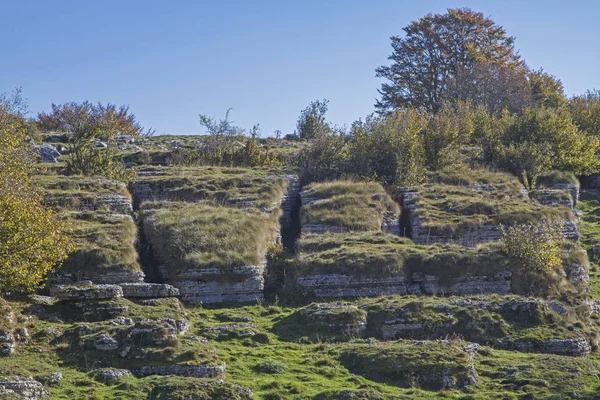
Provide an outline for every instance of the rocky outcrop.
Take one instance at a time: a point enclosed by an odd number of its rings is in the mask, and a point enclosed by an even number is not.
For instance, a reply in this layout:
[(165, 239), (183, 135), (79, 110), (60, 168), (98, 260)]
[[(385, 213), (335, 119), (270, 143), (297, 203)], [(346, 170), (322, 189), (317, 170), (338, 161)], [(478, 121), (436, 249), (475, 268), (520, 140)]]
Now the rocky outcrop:
[(45, 398), (49, 398), (49, 393), (40, 382), (34, 380), (30, 377), (28, 378), (19, 376), (15, 376), (10, 378), (0, 378), (0, 397), (14, 395), (23, 400), (36, 400)]
[(0, 356), (11, 356), (15, 351), (16, 347), (16, 343), (14, 335), (10, 332), (5, 332), (7, 333), (0, 334)]
[(366, 329), (367, 325), (367, 313), (353, 305), (330, 303), (323, 303), (321, 304), (312, 304), (299, 310), (295, 313), (307, 324), (315, 325), (319, 330), (323, 330), (330, 333), (351, 337), (360, 337)]
[(573, 263), (565, 266), (565, 271), (567, 279), (575, 286), (586, 286), (590, 279), (588, 271), (586, 267), (582, 265), (577, 263)]
[(123, 283), (119, 284), (123, 292), (123, 297), (132, 298), (152, 298), (175, 297), (179, 296), (179, 290), (171, 285), (165, 284), (137, 282), (135, 283)]
[(120, 380), (121, 378), (128, 377), (132, 376), (131, 372), (127, 369), (107, 368), (103, 368), (90, 372), (90, 376), (91, 376), (96, 380), (100, 382), (107, 383), (111, 383)]
[(449, 294), (462, 295), (495, 293), (500, 294), (510, 294), (512, 275), (510, 271), (504, 271), (491, 276), (478, 276), (466, 275), (447, 285), (440, 284), (439, 279), (434, 276), (415, 274), (409, 278), (402, 275), (382, 278), (365, 276), (361, 277), (342, 274), (329, 274), (307, 275), (299, 277), (297, 281), (307, 294), (311, 294), (320, 297), (370, 297), (384, 295), (403, 294)]
[(591, 347), (589, 342), (584, 336), (564, 339), (554, 338), (545, 340), (535, 339), (520, 339), (516, 340), (504, 339), (499, 342), (497, 346), (507, 349), (525, 352), (540, 353), (553, 354), (569, 356), (588, 356), (591, 352)]
[(60, 300), (86, 300), (109, 299), (123, 297), (123, 291), (121, 287), (117, 285), (107, 284), (101, 284), (97, 285), (89, 284), (84, 285), (56, 285), (50, 287), (50, 295), (57, 298)]
[(57, 163), (59, 158), (60, 158), (61, 154), (53, 145), (49, 144), (43, 144), (39, 145), (33, 145), (34, 150), (38, 152), (42, 161), (48, 163)]
[(221, 378), (224, 376), (225, 366), (221, 365), (159, 365), (155, 366), (146, 366), (132, 371), (135, 376), (142, 377), (153, 375), (168, 375), (198, 378)]
[(166, 276), (168, 281), (179, 290), (180, 296), (182, 300), (192, 303), (250, 302), (258, 301), (263, 298), (264, 278), (263, 276), (264, 266), (240, 266), (226, 272), (220, 269), (215, 268), (195, 269), (180, 273), (174, 276), (169, 275), (162, 267), (163, 276)]
[[(401, 202), (403, 206), (403, 212), (406, 213), (405, 220), (407, 221), (412, 240), (417, 244), (425, 245), (439, 243), (449, 243), (462, 245), (466, 247), (474, 247), (478, 244), (498, 240), (503, 236), (499, 224), (483, 224), (476, 226), (469, 230), (458, 234), (439, 234), (426, 227), (423, 227), (423, 222), (419, 215), (416, 211), (419, 209), (418, 200), (419, 193), (417, 188), (411, 187), (406, 187), (401, 190), (400, 194)], [(556, 221), (556, 228), (562, 237), (575, 242), (579, 240), (579, 234), (577, 222), (569, 220), (563, 220), (561, 221)]]
[(400, 224), (400, 220), (399, 216), (394, 213), (388, 211), (384, 214), (382, 222), (382, 226), (381, 228), (383, 232), (390, 233), (396, 235), (400, 235), (401, 233)]
[(579, 197), (579, 187), (574, 184), (558, 183), (549, 187), (545, 187), (537, 189), (532, 192), (532, 197), (541, 204), (549, 206), (555, 205), (564, 206), (574, 209), (577, 204)]

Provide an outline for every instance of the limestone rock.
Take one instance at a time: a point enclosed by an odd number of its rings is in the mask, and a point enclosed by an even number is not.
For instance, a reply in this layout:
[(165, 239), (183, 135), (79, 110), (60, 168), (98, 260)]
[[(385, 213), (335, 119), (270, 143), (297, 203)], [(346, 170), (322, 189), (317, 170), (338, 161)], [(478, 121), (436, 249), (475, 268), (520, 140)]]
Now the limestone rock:
[(79, 300), (102, 299), (109, 299), (121, 297), (123, 296), (123, 291), (120, 286), (111, 284), (101, 284), (97, 285), (58, 285), (50, 287), (50, 295), (61, 300)]
[(360, 277), (342, 274), (321, 274), (300, 276), (297, 281), (307, 294), (312, 294), (318, 297), (370, 297), (384, 295), (403, 294), (449, 294), (462, 295), (495, 293), (500, 294), (510, 294), (512, 274), (508, 271), (503, 271), (492, 276), (480, 276), (466, 275), (456, 279), (456, 282), (448, 286), (441, 285), (435, 276), (415, 274), (409, 279), (403, 275), (381, 278), (364, 276)]
[(170, 278), (169, 281), (172, 285), (179, 289), (181, 299), (193, 303), (247, 302), (252, 302), (257, 301), (263, 298), (264, 279), (263, 274), (264, 267), (260, 266), (242, 266), (233, 268), (228, 279), (222, 279), (224, 272), (219, 269), (214, 268), (194, 269)]
[(36, 145), (32, 147), (39, 153), (39, 154), (43, 162), (52, 163), (57, 163), (59, 158), (61, 154), (53, 145), (45, 143), (47, 144)]
[(219, 365), (158, 365), (156, 366), (145, 366), (133, 371), (133, 374), (138, 377), (141, 377), (153, 375), (169, 375), (199, 378), (220, 378), (224, 376), (225, 365)]
[(119, 380), (124, 377), (132, 376), (131, 372), (127, 369), (107, 368), (103, 368), (90, 372), (90, 376), (94, 377), (98, 381), (106, 383), (111, 383)]
[(36, 400), (49, 397), (49, 394), (40, 382), (33, 380), (34, 379), (19, 376), (15, 376), (10, 378), (0, 378), (0, 394), (15, 394), (19, 396), (24, 400)]
[(583, 337), (575, 337), (564, 339), (555, 338), (546, 340), (520, 339), (512, 341), (508, 339), (501, 340), (498, 345), (503, 348), (525, 352), (543, 353), (570, 356), (588, 356), (591, 352), (591, 347), (588, 340)]
[(105, 351), (110, 351), (117, 350), (119, 347), (119, 342), (113, 338), (105, 334), (101, 334), (96, 340), (95, 348), (98, 350)]
[(124, 298), (125, 297), (130, 298), (152, 298), (175, 297), (179, 295), (179, 289), (167, 284), (136, 282), (138, 283), (122, 283), (118, 285), (122, 288)]

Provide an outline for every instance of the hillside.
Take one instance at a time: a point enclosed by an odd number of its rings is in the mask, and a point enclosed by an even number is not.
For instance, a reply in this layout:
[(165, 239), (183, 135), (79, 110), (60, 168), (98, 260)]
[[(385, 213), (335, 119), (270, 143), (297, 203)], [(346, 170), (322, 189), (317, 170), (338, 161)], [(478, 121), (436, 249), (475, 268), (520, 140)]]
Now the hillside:
[[(119, 156), (131, 161), (135, 177), (127, 184), (105, 178), (65, 175), (64, 155), (34, 178), (44, 194), (43, 201), (67, 221), (77, 247), (37, 294), (8, 296), (2, 301), (0, 377), (0, 398), (111, 399), (461, 399), (594, 398), (600, 384), (598, 342), (600, 290), (596, 261), (600, 230), (596, 217), (600, 196), (593, 182), (582, 187), (567, 174), (542, 177), (536, 190), (528, 191), (515, 176), (481, 167), (450, 169), (431, 175), (426, 182), (408, 187), (345, 179), (308, 183), (291, 164), (275, 167), (182, 166), (167, 160), (182, 146), (197, 146), (204, 138), (151, 137), (124, 145)], [(560, 264), (555, 268), (525, 272), (503, 246), (507, 228), (523, 226), (546, 219), (559, 237)], [(301, 151), (295, 142), (269, 140), (274, 151)], [(56, 140), (54, 135), (45, 135), (43, 141)]]

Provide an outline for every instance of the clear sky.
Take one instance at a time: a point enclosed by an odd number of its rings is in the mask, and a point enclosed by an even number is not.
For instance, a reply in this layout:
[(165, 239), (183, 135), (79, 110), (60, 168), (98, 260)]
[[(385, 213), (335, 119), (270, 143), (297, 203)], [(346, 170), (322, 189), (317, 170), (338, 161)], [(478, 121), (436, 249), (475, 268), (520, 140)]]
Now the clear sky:
[(233, 108), (231, 116), (236, 124), (248, 128), (260, 122), (263, 136), (270, 135), (276, 128), (291, 134), (301, 110), (312, 100), (326, 98), (330, 100), (329, 120), (341, 126), (372, 112), (381, 81), (375, 77), (374, 68), (385, 63), (391, 51), (389, 36), (402, 34), (401, 28), (429, 12), (442, 12), (447, 8), (468, 7), (486, 14), (517, 38), (516, 46), (530, 67), (544, 69), (562, 80), (569, 95), (600, 87), (600, 2), (592, 0), (470, 1), (329, 0), (214, 1), (60, 0), (54, 1), (0, 0), (3, 17), (0, 26), (0, 94), (21, 86), (32, 113), (49, 109), (52, 103), (85, 100), (128, 104), (144, 126), (156, 128), (157, 134), (187, 134), (204, 133), (198, 122), (198, 113), (222, 117), (227, 108)]

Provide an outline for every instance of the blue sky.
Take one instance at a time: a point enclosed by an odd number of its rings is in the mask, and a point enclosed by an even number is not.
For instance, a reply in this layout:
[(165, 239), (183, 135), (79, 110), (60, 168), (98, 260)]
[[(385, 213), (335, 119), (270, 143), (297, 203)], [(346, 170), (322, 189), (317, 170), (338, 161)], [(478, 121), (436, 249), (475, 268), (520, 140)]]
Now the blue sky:
[(51, 1), (3, 0), (0, 32), (3, 42), (0, 53), (0, 94), (21, 86), (32, 113), (49, 109), (52, 103), (85, 100), (128, 104), (143, 125), (156, 128), (157, 134), (187, 134), (204, 133), (198, 122), (198, 113), (222, 117), (227, 108), (233, 108), (231, 116), (236, 124), (248, 128), (260, 122), (263, 136), (270, 135), (276, 128), (291, 134), (301, 110), (313, 99), (330, 99), (329, 119), (340, 126), (372, 112), (381, 81), (375, 77), (374, 68), (385, 63), (391, 51), (389, 36), (402, 34), (401, 28), (429, 12), (443, 12), (446, 8), (469, 7), (485, 13), (517, 38), (516, 47), (531, 67), (544, 69), (562, 80), (569, 95), (600, 87), (600, 23), (600, 3), (593, 1), (391, 1), (314, 0), (294, 1), (111, 1)]

